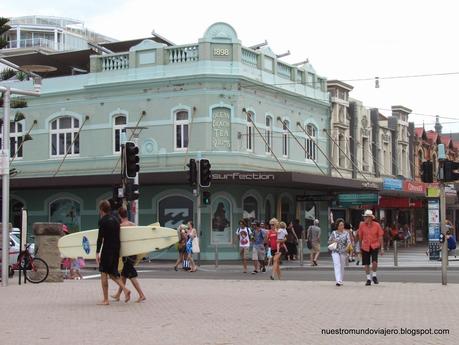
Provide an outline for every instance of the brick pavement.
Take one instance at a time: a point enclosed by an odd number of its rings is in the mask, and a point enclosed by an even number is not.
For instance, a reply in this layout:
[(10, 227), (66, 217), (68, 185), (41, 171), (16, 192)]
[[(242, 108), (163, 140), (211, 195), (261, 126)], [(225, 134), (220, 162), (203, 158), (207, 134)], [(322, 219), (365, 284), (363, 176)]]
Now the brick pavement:
[[(148, 300), (143, 304), (116, 302), (107, 307), (96, 305), (101, 296), (99, 280), (67, 281), (60, 283), (29, 284), (20, 286), (13, 280), (8, 287), (0, 288), (0, 343), (5, 345), (102, 344), (159, 344), (164, 345), (201, 344), (205, 345), (254, 344), (386, 344), (455, 344), (457, 318), (455, 305), (459, 304), (459, 285), (382, 283), (377, 286), (366, 287), (360, 283), (347, 283), (339, 289), (333, 282), (189, 280), (184, 279), (144, 279), (142, 285)], [(421, 336), (397, 335), (322, 335), (321, 328), (346, 328), (445, 328), (450, 330), (450, 335)]]

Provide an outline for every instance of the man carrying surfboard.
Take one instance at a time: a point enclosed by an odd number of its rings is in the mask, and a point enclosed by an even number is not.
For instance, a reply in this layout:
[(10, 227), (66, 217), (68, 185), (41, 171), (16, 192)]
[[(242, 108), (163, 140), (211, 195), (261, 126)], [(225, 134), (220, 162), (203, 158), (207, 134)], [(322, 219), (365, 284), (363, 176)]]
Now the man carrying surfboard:
[(102, 200), (99, 205), (99, 213), (100, 217), (96, 253), (96, 261), (99, 265), (99, 270), (101, 273), (101, 282), (103, 294), (103, 301), (99, 304), (104, 305), (109, 305), (108, 294), (108, 276), (123, 290), (125, 297), (125, 302), (129, 302), (131, 292), (125, 286), (119, 276), (118, 267), (120, 248), (120, 224), (116, 218), (111, 215), (111, 210), (110, 203), (106, 200)]
[[(146, 298), (140, 286), (139, 282), (137, 278), (138, 274), (134, 266), (138, 255), (131, 255), (133, 256), (123, 257), (123, 268), (121, 272), (121, 280), (125, 285), (128, 278), (140, 296), (136, 302), (139, 303), (147, 299)], [(129, 221), (128, 216), (127, 210), (124, 206), (119, 208), (118, 213), (121, 221), (120, 226), (135, 226), (135, 223)], [(111, 296), (114, 300), (119, 301), (122, 290), (120, 286), (115, 295)]]

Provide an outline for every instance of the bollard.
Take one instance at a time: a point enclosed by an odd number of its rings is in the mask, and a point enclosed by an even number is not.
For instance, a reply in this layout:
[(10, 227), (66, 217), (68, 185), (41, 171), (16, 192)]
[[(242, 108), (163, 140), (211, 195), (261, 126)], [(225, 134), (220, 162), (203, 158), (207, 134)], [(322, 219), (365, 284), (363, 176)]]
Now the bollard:
[(218, 244), (215, 244), (215, 268), (218, 268)]
[(394, 267), (397, 267), (398, 265), (398, 247), (397, 242), (399, 241), (395, 240), (393, 241), (394, 251)]

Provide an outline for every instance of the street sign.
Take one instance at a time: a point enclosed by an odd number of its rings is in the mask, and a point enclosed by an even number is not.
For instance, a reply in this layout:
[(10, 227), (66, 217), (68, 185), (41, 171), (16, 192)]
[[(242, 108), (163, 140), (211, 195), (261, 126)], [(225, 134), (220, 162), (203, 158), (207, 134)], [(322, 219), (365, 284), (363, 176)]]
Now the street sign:
[(371, 205), (378, 204), (378, 194), (376, 193), (364, 193), (362, 194), (339, 194), (338, 197), (338, 204), (342, 206), (352, 206), (367, 205)]

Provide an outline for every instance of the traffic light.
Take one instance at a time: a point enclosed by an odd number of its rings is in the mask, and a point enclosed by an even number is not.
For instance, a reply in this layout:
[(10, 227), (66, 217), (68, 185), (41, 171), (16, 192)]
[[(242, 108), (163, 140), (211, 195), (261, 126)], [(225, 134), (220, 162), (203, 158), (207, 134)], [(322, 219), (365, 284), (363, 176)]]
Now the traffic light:
[(139, 172), (139, 155), (138, 157), (139, 150), (135, 143), (131, 142), (126, 142), (125, 145), (125, 174), (127, 178), (135, 178), (137, 173)]
[(459, 172), (456, 171), (459, 170), (459, 162), (454, 162), (449, 160), (445, 160), (443, 164), (444, 177), (444, 181), (446, 182), (450, 182), (459, 180)]
[(421, 178), (422, 182), (428, 183), (432, 183), (433, 181), (433, 165), (431, 161), (424, 161), (423, 163), (422, 161), (421, 174)]
[(200, 162), (200, 186), (203, 187), (209, 187), (211, 183), (212, 175), (210, 168), (211, 168), (211, 165), (208, 159), (201, 159)]
[(211, 195), (211, 193), (207, 191), (203, 191), (202, 194), (202, 204), (205, 205), (210, 205), (211, 201), (210, 199)]
[(138, 199), (140, 194), (139, 189), (139, 185), (134, 183), (133, 181), (129, 181), (126, 185), (126, 200), (131, 201), (136, 200)]
[(197, 182), (197, 165), (195, 159), (190, 159), (189, 164), (188, 162), (187, 166), (189, 169), (188, 181), (191, 186), (196, 186)]

